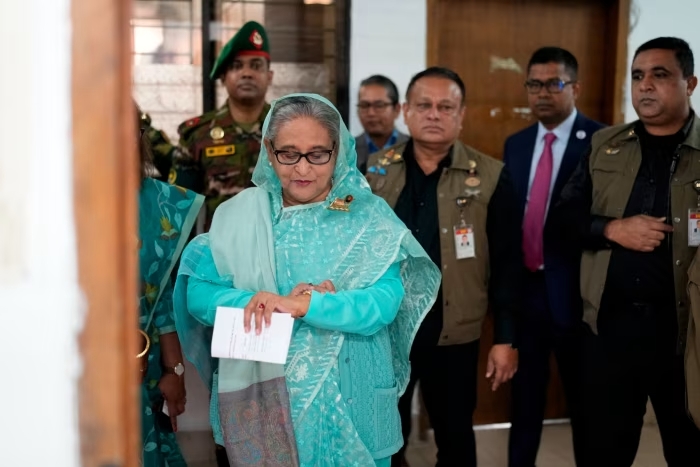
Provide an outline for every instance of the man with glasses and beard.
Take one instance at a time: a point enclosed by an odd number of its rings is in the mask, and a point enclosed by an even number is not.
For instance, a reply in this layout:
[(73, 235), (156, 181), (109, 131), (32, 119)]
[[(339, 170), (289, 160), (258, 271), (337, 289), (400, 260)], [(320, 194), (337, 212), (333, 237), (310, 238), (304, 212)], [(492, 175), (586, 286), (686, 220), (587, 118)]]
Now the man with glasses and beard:
[(251, 185), (252, 172), (260, 150), (263, 122), (270, 108), (264, 99), (274, 74), (270, 69), (270, 51), (266, 30), (258, 22), (250, 21), (224, 46), (212, 70), (211, 79), (220, 79), (228, 94), (228, 99), (222, 107), (182, 123), (178, 129), (180, 145), (184, 150), (184, 156), (174, 160), (168, 181), (206, 195), (206, 214), (205, 231), (209, 226), (215, 209), (223, 202)]

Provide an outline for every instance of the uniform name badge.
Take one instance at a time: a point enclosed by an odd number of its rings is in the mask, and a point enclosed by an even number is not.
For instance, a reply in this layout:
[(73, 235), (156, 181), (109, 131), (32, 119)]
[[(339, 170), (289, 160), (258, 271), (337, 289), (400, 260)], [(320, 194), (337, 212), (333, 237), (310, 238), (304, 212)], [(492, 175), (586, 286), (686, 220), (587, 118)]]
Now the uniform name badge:
[(688, 246), (695, 247), (700, 246), (700, 208), (691, 208), (688, 212)]
[(472, 225), (462, 223), (458, 226), (454, 226), (454, 239), (455, 243), (456, 259), (466, 259), (475, 257), (475, 251), (474, 230)]

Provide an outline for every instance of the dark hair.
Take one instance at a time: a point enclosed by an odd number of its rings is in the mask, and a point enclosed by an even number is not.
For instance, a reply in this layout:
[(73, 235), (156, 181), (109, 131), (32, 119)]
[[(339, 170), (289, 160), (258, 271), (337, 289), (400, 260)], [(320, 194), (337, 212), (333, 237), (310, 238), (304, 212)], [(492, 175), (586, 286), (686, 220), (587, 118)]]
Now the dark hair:
[(634, 59), (642, 52), (654, 49), (670, 50), (674, 52), (679, 65), (682, 71), (684, 78), (690, 78), (694, 73), (694, 58), (693, 53), (688, 43), (680, 38), (672, 37), (661, 37), (650, 40), (638, 47), (634, 55)]
[(528, 63), (527, 69), (528, 73), (533, 65), (552, 63), (564, 65), (565, 69), (569, 74), (571, 79), (575, 81), (578, 79), (578, 62), (574, 55), (569, 51), (559, 47), (542, 47), (534, 52)]
[(363, 80), (360, 84), (360, 87), (371, 85), (378, 85), (384, 87), (391, 102), (395, 107), (399, 102), (399, 94), (398, 89), (394, 82), (390, 79), (385, 76), (381, 75), (373, 75)]
[(459, 75), (452, 70), (444, 67), (433, 66), (413, 76), (410, 81), (406, 91), (406, 99), (408, 100), (411, 91), (416, 82), (422, 78), (431, 77), (437, 77), (446, 79), (452, 81), (458, 85), (461, 93), (461, 103), (464, 104), (466, 95), (465, 85)]

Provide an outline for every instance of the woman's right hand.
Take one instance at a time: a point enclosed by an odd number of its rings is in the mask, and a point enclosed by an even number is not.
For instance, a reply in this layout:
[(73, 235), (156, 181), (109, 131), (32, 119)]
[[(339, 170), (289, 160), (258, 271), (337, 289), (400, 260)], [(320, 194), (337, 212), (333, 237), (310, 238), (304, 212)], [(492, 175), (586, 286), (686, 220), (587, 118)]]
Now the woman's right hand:
[(268, 292), (257, 292), (251, 299), (244, 309), (244, 328), (246, 333), (250, 331), (252, 318), (254, 318), (256, 334), (262, 333), (263, 319), (267, 328), (271, 323), (271, 317), (273, 312), (289, 313), (294, 318), (301, 318), (307, 314), (310, 303), (310, 295), (304, 294), (296, 296), (284, 297)]

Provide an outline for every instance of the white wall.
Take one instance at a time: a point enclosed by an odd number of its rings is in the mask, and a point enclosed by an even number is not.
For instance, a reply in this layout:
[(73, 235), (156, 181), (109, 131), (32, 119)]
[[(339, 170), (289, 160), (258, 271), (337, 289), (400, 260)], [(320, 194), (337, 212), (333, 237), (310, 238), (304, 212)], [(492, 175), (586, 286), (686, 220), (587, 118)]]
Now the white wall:
[[(405, 91), (411, 77), (426, 68), (426, 31), (427, 23), (426, 0), (353, 0), (351, 17), (350, 86), (350, 132), (355, 135), (362, 132), (356, 109), (359, 85), (362, 80), (374, 74), (383, 74), (396, 82), (403, 103)], [(405, 132), (406, 128), (401, 117), (397, 122), (397, 128)]]
[(0, 149), (0, 360), (2, 364), (2, 383), (0, 387), (0, 466), (48, 466), (71, 467), (79, 465), (77, 406), (77, 381), (80, 365), (76, 339), (81, 323), (81, 305), (77, 281), (77, 261), (73, 217), (70, 115), (70, 0), (27, 0), (0, 2), (0, 51), (3, 72), (0, 78), (0, 141), (2, 145)]
[[(673, 36), (681, 38), (687, 41), (693, 50), (695, 57), (695, 73), (700, 75), (700, 30), (698, 18), (700, 14), (700, 0), (633, 0), (630, 21), (630, 34), (628, 42), (628, 71), (631, 67), (634, 51), (645, 42), (656, 37), (665, 36)], [(626, 84), (625, 103), (625, 121), (635, 121), (637, 117), (629, 97), (630, 77), (628, 73)], [(700, 90), (696, 90), (692, 100), (695, 109), (700, 103)]]

